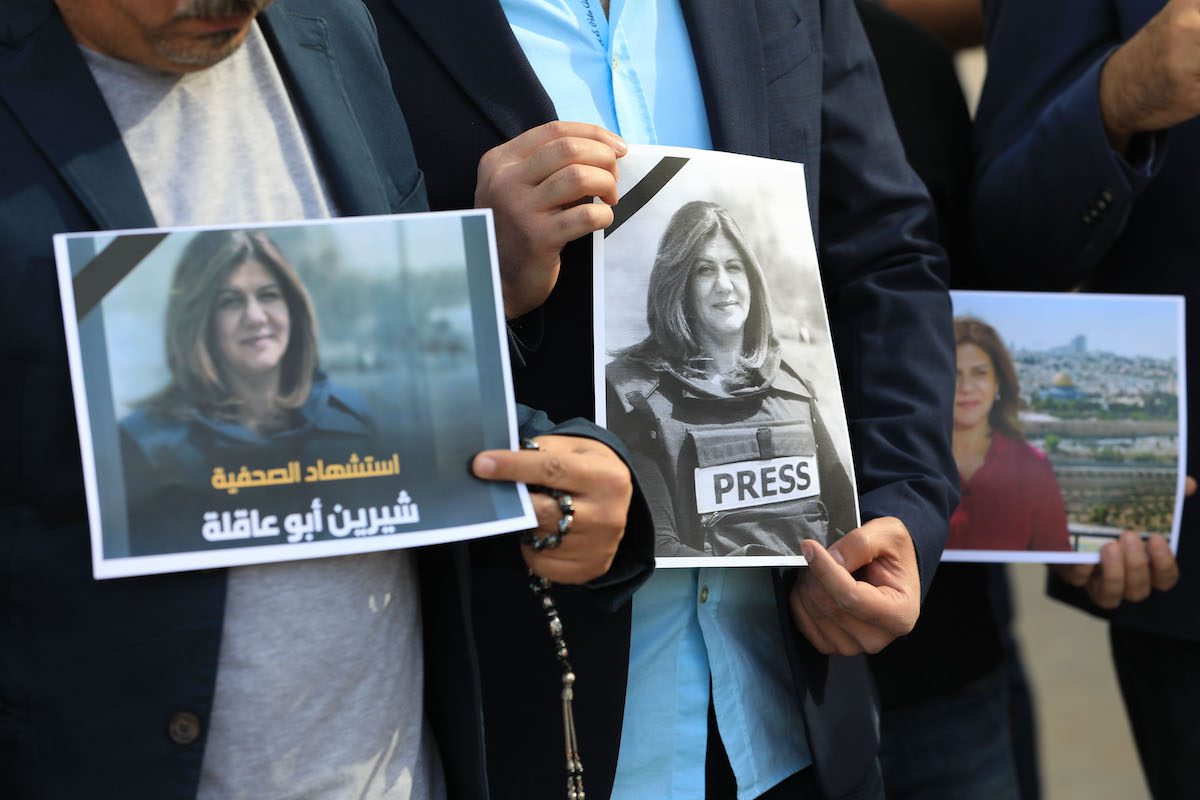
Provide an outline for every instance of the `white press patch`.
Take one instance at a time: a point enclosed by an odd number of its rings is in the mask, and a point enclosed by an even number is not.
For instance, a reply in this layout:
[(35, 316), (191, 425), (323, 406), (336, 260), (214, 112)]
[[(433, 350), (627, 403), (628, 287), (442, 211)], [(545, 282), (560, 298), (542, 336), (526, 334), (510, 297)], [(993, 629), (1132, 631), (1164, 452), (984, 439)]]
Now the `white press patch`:
[(808, 456), (790, 456), (766, 460), (744, 461), (709, 467), (695, 469), (695, 485), (698, 514), (765, 505), (820, 495), (820, 489), (816, 455)]

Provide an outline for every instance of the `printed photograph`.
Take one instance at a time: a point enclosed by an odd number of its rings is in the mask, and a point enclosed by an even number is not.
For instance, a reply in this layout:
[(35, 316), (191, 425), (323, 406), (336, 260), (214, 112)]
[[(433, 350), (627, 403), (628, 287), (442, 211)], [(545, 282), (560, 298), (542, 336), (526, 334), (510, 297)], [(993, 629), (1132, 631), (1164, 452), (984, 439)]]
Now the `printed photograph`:
[(516, 445), (514, 412), (488, 214), (472, 212), (261, 226), (70, 235), (56, 240), (88, 492), (96, 577), (195, 569), (407, 547), (516, 530), (535, 524), (524, 488), (478, 481), (465, 467), (477, 451)]
[(634, 146), (620, 162), (620, 199), (611, 228), (596, 235), (597, 405), (602, 423), (620, 436), (633, 453), (635, 471), (655, 513), (658, 566), (804, 564), (799, 542), (808, 537), (828, 545), (858, 525), (858, 509), (846, 422), (809, 218), (803, 166), (791, 163), (678, 148)]
[(1101, 546), (1128, 530), (1177, 542), (1184, 476), (1182, 450), (1186, 429), (1182, 298), (1068, 294), (953, 292), (957, 362), (953, 441), (963, 497), (952, 518), (944, 561), (1094, 562)]

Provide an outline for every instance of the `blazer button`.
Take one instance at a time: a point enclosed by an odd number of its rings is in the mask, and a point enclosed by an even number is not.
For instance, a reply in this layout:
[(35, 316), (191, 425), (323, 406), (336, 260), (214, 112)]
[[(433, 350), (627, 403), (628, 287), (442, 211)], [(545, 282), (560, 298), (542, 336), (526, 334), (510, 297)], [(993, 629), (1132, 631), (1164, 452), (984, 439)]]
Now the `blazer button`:
[(177, 712), (171, 715), (168, 725), (168, 734), (171, 741), (179, 745), (191, 745), (199, 738), (201, 731), (200, 721), (196, 715), (190, 712)]

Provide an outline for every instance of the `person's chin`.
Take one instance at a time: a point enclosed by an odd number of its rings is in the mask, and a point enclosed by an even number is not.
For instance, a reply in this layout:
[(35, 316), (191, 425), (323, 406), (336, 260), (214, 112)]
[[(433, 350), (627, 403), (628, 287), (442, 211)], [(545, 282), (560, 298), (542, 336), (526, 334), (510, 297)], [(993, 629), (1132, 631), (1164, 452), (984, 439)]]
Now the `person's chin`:
[(268, 373), (279, 368), (282, 360), (281, 355), (275, 354), (262, 354), (258, 357), (241, 360), (240, 371), (248, 377), (258, 377)]
[(954, 420), (954, 426), (956, 430), (972, 430), (982, 425), (985, 421), (985, 417), (975, 414), (960, 417), (956, 416)]
[(743, 331), (745, 326), (745, 318), (741, 316), (731, 316), (720, 321), (716, 328), (722, 333), (727, 335), (739, 333)]
[(170, 64), (175, 71), (186, 72), (202, 70), (215, 65), (234, 53), (243, 43), (247, 30), (225, 30), (208, 34), (185, 37), (164, 38), (155, 42), (155, 47), (160, 57)]

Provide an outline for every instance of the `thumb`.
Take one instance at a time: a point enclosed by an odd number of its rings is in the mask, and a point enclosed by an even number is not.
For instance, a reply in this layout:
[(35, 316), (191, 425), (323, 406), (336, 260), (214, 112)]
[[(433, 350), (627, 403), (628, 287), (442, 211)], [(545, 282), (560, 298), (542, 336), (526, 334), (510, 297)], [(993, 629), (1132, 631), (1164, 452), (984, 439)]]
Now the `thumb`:
[(846, 567), (840, 555), (828, 550), (815, 540), (807, 539), (801, 542), (801, 550), (808, 564), (811, 577), (828, 590), (833, 592), (840, 588), (854, 587), (855, 580)]
[(851, 531), (829, 547), (830, 552), (843, 564), (846, 570), (852, 573), (875, 560), (879, 555), (879, 544), (875, 538), (871, 536), (864, 526)]

